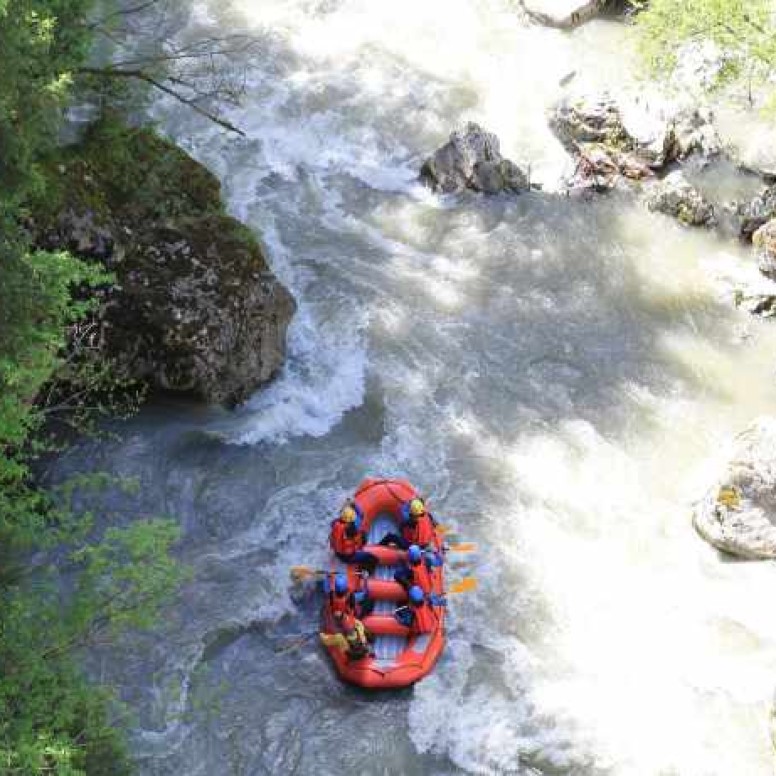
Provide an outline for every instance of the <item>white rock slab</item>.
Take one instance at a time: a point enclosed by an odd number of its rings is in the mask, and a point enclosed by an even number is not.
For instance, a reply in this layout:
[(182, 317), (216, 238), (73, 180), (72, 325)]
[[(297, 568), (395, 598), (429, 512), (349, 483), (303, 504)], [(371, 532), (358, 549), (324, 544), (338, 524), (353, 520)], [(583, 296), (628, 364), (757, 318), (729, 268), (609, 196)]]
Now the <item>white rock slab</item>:
[(720, 478), (715, 482), (707, 496), (696, 506), (693, 518), (694, 527), (702, 537), (719, 549), (740, 557), (752, 559), (776, 559), (776, 418), (764, 417), (759, 419), (738, 437), (733, 454)]

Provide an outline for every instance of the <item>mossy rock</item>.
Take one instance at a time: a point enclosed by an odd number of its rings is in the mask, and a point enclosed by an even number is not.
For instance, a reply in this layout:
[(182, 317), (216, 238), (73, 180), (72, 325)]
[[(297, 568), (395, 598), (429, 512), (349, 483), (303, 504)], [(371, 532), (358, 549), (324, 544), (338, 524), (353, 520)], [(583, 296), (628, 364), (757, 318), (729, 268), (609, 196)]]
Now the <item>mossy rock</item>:
[(218, 178), (174, 144), (146, 128), (130, 128), (108, 118), (93, 126), (82, 141), (46, 164), (51, 183), (48, 203), (32, 213), (38, 244), (48, 249), (65, 248), (85, 258), (98, 259), (115, 274), (116, 284), (99, 313), (101, 344), (124, 378), (145, 380), (152, 386), (195, 394), (208, 402), (233, 404), (241, 401), (276, 372), (284, 358), (286, 330), (295, 308), (292, 297), (271, 273), (256, 234), (224, 211)]

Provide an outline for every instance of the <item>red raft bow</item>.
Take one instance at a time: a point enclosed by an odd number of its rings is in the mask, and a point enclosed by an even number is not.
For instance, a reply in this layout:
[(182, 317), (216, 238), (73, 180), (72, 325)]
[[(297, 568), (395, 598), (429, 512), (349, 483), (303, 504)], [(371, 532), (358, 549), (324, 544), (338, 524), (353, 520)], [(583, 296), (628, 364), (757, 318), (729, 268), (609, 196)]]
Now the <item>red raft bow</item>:
[[(369, 554), (376, 563), (344, 563), (333, 554), (331, 564), (332, 580), (336, 574), (346, 574), (349, 588), (358, 598), (366, 598), (374, 603), (371, 613), (362, 615), (362, 619), (371, 643), (370, 653), (355, 657), (343, 648), (343, 640), (324, 639), (338, 673), (346, 682), (373, 689), (406, 687), (420, 680), (432, 670), (444, 647), (444, 625), (445, 611), (442, 598), (444, 591), (444, 574), (441, 562), (443, 547), (442, 536), (434, 523), (425, 551), (427, 556), (436, 556), (437, 564), (430, 567), (431, 589), (426, 597), (425, 610), (420, 618), (409, 604), (406, 589), (394, 579), (394, 573), (407, 564), (407, 551), (398, 547), (381, 545), (380, 541), (391, 534), (399, 537), (409, 535), (407, 517), (410, 502), (421, 497), (408, 481), (401, 479), (381, 479), (367, 478), (359, 485), (354, 498), (354, 505), (358, 514), (359, 528), (366, 540), (361, 551)], [(342, 618), (335, 620), (332, 595), (327, 595), (322, 612), (322, 631), (328, 635), (343, 632)], [(363, 573), (368, 567), (371, 571), (368, 576)]]

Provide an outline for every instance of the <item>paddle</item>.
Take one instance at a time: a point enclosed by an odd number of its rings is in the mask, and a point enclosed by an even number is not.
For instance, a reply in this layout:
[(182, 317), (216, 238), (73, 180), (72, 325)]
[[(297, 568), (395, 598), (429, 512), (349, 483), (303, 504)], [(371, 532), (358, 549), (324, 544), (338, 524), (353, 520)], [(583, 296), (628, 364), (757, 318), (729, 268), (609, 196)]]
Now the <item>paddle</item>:
[(274, 652), (277, 654), (284, 654), (302, 646), (318, 634), (317, 630), (294, 637), (284, 644), (279, 645), (274, 648)]
[(290, 575), (294, 581), (301, 581), (316, 576), (324, 576), (333, 572), (324, 570), (314, 569), (308, 566), (301, 565), (297, 566), (292, 566), (290, 569)]
[(473, 577), (466, 577), (448, 587), (447, 593), (452, 594), (469, 592), (477, 589), (477, 580)]
[(456, 544), (446, 545), (446, 550), (453, 552), (475, 552), (477, 549), (477, 545), (474, 543), (460, 543)]

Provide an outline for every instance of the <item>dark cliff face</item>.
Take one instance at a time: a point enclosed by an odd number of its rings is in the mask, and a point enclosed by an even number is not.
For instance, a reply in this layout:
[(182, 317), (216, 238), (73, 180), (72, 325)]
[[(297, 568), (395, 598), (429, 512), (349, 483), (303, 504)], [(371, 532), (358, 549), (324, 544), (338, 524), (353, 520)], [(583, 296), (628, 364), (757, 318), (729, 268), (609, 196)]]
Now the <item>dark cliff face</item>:
[(115, 362), (121, 376), (147, 381), (152, 387), (189, 393), (211, 403), (238, 404), (276, 373), (284, 360), (286, 331), (296, 306), (291, 296), (270, 271), (258, 240), (248, 228), (224, 212), (218, 178), (176, 146), (146, 129), (130, 129), (110, 121), (95, 126), (84, 141), (50, 166), (51, 198), (58, 204), (34, 214), (36, 238), (41, 247), (67, 249), (84, 258), (98, 260), (114, 273), (116, 281), (98, 312), (100, 349)]

